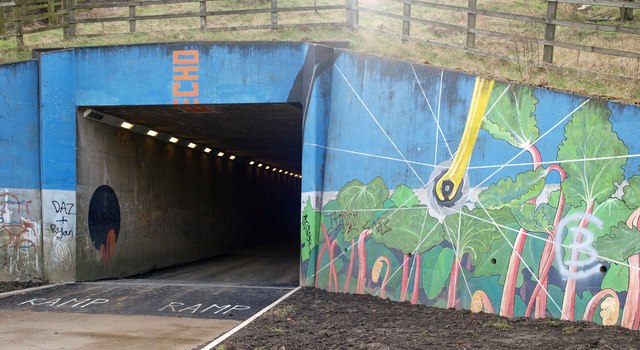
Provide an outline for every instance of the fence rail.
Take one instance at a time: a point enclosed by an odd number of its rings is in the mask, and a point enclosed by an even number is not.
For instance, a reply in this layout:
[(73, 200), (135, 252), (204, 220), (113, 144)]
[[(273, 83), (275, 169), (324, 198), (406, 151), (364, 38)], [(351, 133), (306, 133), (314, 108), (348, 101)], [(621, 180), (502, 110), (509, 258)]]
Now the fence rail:
[[(467, 0), (467, 6), (454, 5), (418, 0), (395, 0), (387, 3), (400, 5), (387, 10), (368, 6), (361, 6), (350, 9), (361, 13), (360, 23), (355, 23), (355, 27), (380, 33), (395, 35), (406, 41), (414, 41), (430, 45), (459, 50), (469, 53), (500, 58), (521, 63), (524, 58), (515, 56), (511, 53), (494, 50), (496, 42), (491, 42), (493, 47), (481, 47), (477, 44), (480, 38), (496, 38), (508, 43), (532, 43), (542, 50), (541, 58), (537, 55), (526, 58), (539, 67), (559, 66), (554, 56), (557, 48), (635, 60), (636, 74), (625, 77), (640, 78), (640, 52), (631, 50), (577, 42), (570, 42), (560, 38), (556, 34), (558, 30), (576, 30), (617, 33), (633, 36), (629, 40), (636, 42), (640, 48), (640, 28), (623, 24), (603, 24), (563, 19), (558, 17), (559, 4), (582, 5), (589, 7), (607, 7), (620, 9), (621, 21), (629, 19), (624, 13), (640, 8), (640, 3), (636, 3), (631, 0), (614, 1), (594, 0), (546, 0), (546, 13), (537, 15), (510, 13), (481, 8), (482, 0)], [(447, 11), (452, 14), (462, 15), (466, 17), (466, 22), (451, 23), (436, 19), (425, 18), (424, 13), (421, 9)], [(462, 42), (448, 38), (442, 39), (430, 37), (422, 33), (414, 34), (414, 29), (417, 25), (433, 29), (449, 31), (450, 34), (464, 36)], [(536, 25), (543, 28), (532, 32), (518, 33), (508, 21)], [(511, 29), (507, 31), (483, 27), (482, 23), (493, 19), (504, 20), (504, 26)], [(394, 26), (387, 19), (398, 20), (398, 29), (388, 29)], [(375, 17), (384, 18), (376, 21)]]
[[(538, 12), (518, 13), (498, 11), (490, 6), (490, 0), (466, 0), (466, 6), (452, 0), (335, 0), (341, 3), (306, 6), (283, 6), (276, 0), (249, 1), (244, 8), (221, 7), (222, 1), (191, 0), (131, 0), (127, 1), (71, 0), (15, 0), (0, 3), (0, 39), (15, 37), (19, 45), (23, 46), (23, 35), (35, 32), (63, 28), (66, 36), (95, 35), (91, 33), (80, 33), (78, 29), (97, 24), (129, 23), (119, 30), (131, 32), (141, 31), (138, 24), (148, 21), (179, 21), (183, 19), (200, 19), (188, 24), (189, 28), (210, 31), (253, 30), (270, 30), (284, 28), (319, 27), (335, 27), (346, 26), (396, 36), (404, 40), (517, 62), (533, 61), (536, 66), (551, 67), (566, 67), (566, 57), (556, 58), (557, 50), (571, 50), (579, 59), (580, 53), (604, 55), (614, 58), (636, 60), (637, 74), (621, 74), (636, 79), (640, 79), (640, 26), (637, 22), (625, 23), (631, 16), (632, 11), (640, 9), (640, 3), (632, 0), (546, 0), (543, 7), (538, 6)], [(600, 21), (578, 20), (574, 18), (563, 18), (560, 12), (565, 6), (602, 8), (620, 11), (620, 23), (610, 19)], [(595, 43), (568, 38), (561, 33), (567, 29), (601, 34), (616, 33), (625, 36), (626, 41), (638, 42), (630, 49), (605, 40)], [(534, 53), (526, 55), (499, 49), (498, 39), (511, 45), (531, 46)], [(220, 25), (209, 20), (235, 17), (255, 16), (262, 19), (231, 25)], [(160, 13), (146, 10), (157, 5), (181, 6), (182, 12)], [(331, 16), (310, 16), (293, 21), (281, 21), (285, 14), (305, 14), (333, 13)], [(451, 21), (449, 17), (432, 15), (438, 11), (447, 13), (458, 20)], [(441, 33), (433, 37), (431, 32)]]

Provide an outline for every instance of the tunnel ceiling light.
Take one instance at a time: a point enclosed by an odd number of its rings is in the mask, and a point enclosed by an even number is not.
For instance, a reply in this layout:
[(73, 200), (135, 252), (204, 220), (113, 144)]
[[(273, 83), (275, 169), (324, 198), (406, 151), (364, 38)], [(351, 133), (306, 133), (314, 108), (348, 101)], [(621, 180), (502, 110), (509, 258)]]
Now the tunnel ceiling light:
[(210, 147), (209, 149), (208, 147), (204, 149), (205, 154), (206, 153), (210, 153), (212, 151)]
[(237, 159), (236, 158), (236, 156), (232, 155), (228, 158), (231, 160)]
[(249, 164), (249, 165), (253, 165), (256, 163), (254, 161), (250, 161)]
[(272, 171), (276, 171), (278, 169), (276, 168), (272, 168)]
[(260, 163), (259, 162), (258, 167), (262, 167), (263, 165), (264, 164)]
[(150, 129), (151, 130), (148, 130), (146, 134), (149, 136), (154, 137), (156, 137), (158, 134), (158, 132), (154, 130)]
[(282, 173), (284, 171), (281, 169), (280, 168), (279, 173)]
[(264, 168), (268, 170), (268, 169), (271, 167), (267, 165), (267, 166)]
[(197, 147), (198, 146), (194, 143), (189, 143), (188, 146), (189, 148), (193, 149)]
[(124, 121), (120, 124), (120, 128), (121, 127), (128, 130), (132, 129), (134, 126), (134, 125), (125, 121)]
[(179, 140), (178, 138), (172, 137), (169, 139), (169, 142), (173, 143), (177, 143)]
[(224, 152), (220, 152), (216, 155), (220, 157), (224, 156)]
[(287, 171), (285, 171), (285, 175), (288, 175), (290, 173)]

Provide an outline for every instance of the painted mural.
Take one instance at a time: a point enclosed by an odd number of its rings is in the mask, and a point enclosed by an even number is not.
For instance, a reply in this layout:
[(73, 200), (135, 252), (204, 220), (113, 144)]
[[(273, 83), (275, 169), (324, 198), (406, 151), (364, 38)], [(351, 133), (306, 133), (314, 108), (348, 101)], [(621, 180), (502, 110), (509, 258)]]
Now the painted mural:
[(367, 293), (394, 300), (448, 308), (453, 307), (495, 313), (509, 317), (557, 318), (592, 321), (639, 330), (640, 322), (640, 173), (637, 159), (640, 149), (632, 125), (640, 109), (602, 100), (583, 97), (377, 58), (341, 55), (323, 81), (330, 81), (330, 105), (326, 112), (308, 116), (307, 123), (324, 123), (323, 138), (305, 133), (305, 155), (322, 151), (324, 166), (309, 166), (303, 175), (302, 248), (302, 284), (340, 293)]
[(115, 191), (109, 185), (100, 185), (94, 192), (89, 203), (88, 216), (88, 228), (90, 236), (94, 246), (100, 254), (100, 258), (105, 265), (110, 264), (112, 258), (116, 252), (116, 244), (120, 232), (121, 214), (119, 202)]

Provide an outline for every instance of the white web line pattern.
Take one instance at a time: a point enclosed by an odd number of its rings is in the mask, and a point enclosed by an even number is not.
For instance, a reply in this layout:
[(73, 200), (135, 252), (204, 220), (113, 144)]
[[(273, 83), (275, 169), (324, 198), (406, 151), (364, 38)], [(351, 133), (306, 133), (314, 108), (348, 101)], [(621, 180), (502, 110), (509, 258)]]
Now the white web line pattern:
[[(346, 77), (336, 65), (335, 67), (371, 117), (398, 153), (402, 159), (378, 155), (307, 143), (305, 145), (324, 148), (332, 151), (349, 153), (356, 155), (406, 163), (423, 186), (422, 189), (428, 186), (417, 173), (411, 164), (436, 168), (444, 168), (437, 165), (437, 140), (434, 160), (434, 164), (430, 164), (407, 160), (402, 153), (349, 82)], [(541, 288), (552, 302), (562, 313), (562, 309), (540, 282), (521, 255), (517, 252), (501, 228), (517, 233), (521, 231), (496, 223), (482, 203), (478, 202), (491, 221), (489, 221), (458, 210), (459, 218), (463, 215), (492, 224), (500, 233)], [(472, 189), (470, 193), (476, 190), (496, 174), (506, 167), (531, 166), (535, 163), (512, 163), (527, 150), (523, 149), (502, 165), (491, 165), (471, 166), (466, 169), (497, 169)], [(442, 92), (442, 74), (440, 81), (440, 88), (438, 104), (438, 115), (436, 116), (412, 65), (410, 65), (436, 124), (436, 140), (441, 136), (451, 156), (454, 157), (439, 123), (440, 103)], [(640, 154), (627, 155), (542, 162), (543, 165), (565, 163), (595, 161), (622, 158), (633, 158), (640, 157)], [(591, 100), (587, 99), (534, 141), (530, 145), (535, 144), (561, 125), (577, 111)], [(413, 252), (414, 259), (409, 275), (410, 279), (416, 264), (415, 254), (419, 248), (435, 229), (436, 225), (422, 238), (426, 221), (426, 214), (420, 232), (420, 241)], [(399, 210), (424, 210), (424, 208), (403, 208), (401, 204), (398, 208), (365, 209), (361, 211), (378, 211), (395, 210), (385, 220)], [(527, 232), (523, 235), (567, 248), (572, 247)], [(443, 224), (448, 235), (455, 255), (455, 259), (459, 259), (456, 247), (460, 242), (455, 244), (450, 232), (443, 220)], [(640, 269), (620, 261), (597, 255), (600, 259), (631, 268)], [(462, 266), (462, 262), (458, 261), (465, 284), (471, 297), (471, 292)], [(508, 87), (485, 114), (485, 118), (496, 105), (498, 101), (507, 91)], [(401, 269), (402, 265), (389, 276), (390, 281)], [(346, 250), (332, 260), (331, 264), (348, 251)], [(346, 210), (322, 210), (322, 212), (340, 212)], [(359, 239), (355, 239), (348, 249), (352, 249)], [(406, 286), (405, 294), (408, 294), (410, 281)], [(314, 274), (315, 275), (330, 265), (328, 264)], [(403, 204), (416, 197), (416, 193)], [(375, 223), (372, 227), (376, 225), (382, 223)], [(421, 286), (413, 286), (418, 289)], [(579, 250), (583, 253), (588, 251)], [(351, 211), (360, 211), (356, 209)]]

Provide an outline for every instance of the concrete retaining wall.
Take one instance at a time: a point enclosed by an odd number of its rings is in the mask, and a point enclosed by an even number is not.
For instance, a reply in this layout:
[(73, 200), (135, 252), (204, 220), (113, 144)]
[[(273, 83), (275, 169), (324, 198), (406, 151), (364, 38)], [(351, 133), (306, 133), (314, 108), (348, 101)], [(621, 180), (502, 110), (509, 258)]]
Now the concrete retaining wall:
[[(457, 72), (348, 52), (339, 52), (332, 66), (317, 80), (318, 106), (306, 116), (303, 169), (302, 262), (303, 284), (337, 292), (364, 293), (412, 303), (498, 313), (505, 316), (552, 317), (574, 320), (590, 320), (637, 329), (640, 322), (640, 233), (638, 229), (640, 177), (638, 156), (640, 149), (634, 127), (640, 107), (503, 82), (492, 82)], [(458, 199), (437, 202), (435, 189), (440, 178), (457, 165), (464, 175)], [(485, 105), (474, 119), (469, 115), (475, 84), (484, 84)], [(477, 140), (463, 142), (463, 131), (470, 120), (480, 120)], [(457, 154), (471, 154), (468, 166), (451, 162)]]
[[(145, 215), (135, 207), (144, 201), (171, 202), (158, 196), (136, 194), (136, 179), (152, 175), (140, 167), (141, 157), (123, 151), (149, 147), (151, 154), (160, 154), (162, 148), (109, 128), (99, 131), (80, 122), (80, 134), (91, 132), (101, 135), (96, 145), (76, 135), (76, 107), (89, 106), (182, 103), (173, 87), (172, 59), (176, 50), (198, 51), (199, 73), (198, 103), (301, 103), (305, 111), (301, 227), (302, 284), (339, 292), (364, 293), (440, 307), (456, 307), (505, 315), (589, 320), (636, 329), (640, 328), (640, 176), (639, 147), (634, 126), (640, 109), (636, 106), (503, 82), (495, 82), (456, 72), (306, 44), (170, 44), (78, 49), (43, 54), (39, 61), (0, 67), (0, 86), (18, 103), (20, 119), (12, 117), (15, 109), (0, 103), (1, 121), (19, 126), (0, 130), (0, 140), (12, 145), (6, 153), (15, 159), (25, 153), (18, 175), (2, 171), (0, 187), (20, 195), (42, 209), (24, 218), (40, 225), (42, 255), (29, 254), (29, 266), (17, 272), (4, 265), (2, 279), (37, 275), (53, 281), (121, 275), (180, 260), (181, 251), (168, 249), (170, 257), (155, 255), (142, 263), (134, 262), (142, 244), (134, 239), (154, 239), (136, 220)], [(191, 159), (194, 169), (214, 169), (213, 178), (193, 177), (202, 186), (212, 186), (214, 202), (197, 208), (186, 198), (188, 214), (177, 209), (169, 214), (191, 219), (177, 224), (158, 216), (168, 227), (187, 226), (186, 233), (211, 226), (215, 236), (210, 251), (218, 253), (251, 241), (259, 242), (272, 217), (280, 215), (277, 208), (292, 205), (274, 194), (298, 189), (272, 181), (268, 192), (260, 183), (260, 173), (213, 159), (208, 163)], [(111, 186), (125, 209), (117, 239), (107, 219), (105, 239), (88, 240), (91, 197), (104, 184)], [(79, 165), (107, 148), (113, 163), (93, 164), (99, 169), (75, 169), (77, 144)], [(26, 87), (18, 92), (8, 89), (24, 74)], [(444, 177), (450, 181), (455, 196), (444, 198)], [(104, 204), (112, 201), (113, 195), (103, 186), (101, 194)], [(121, 141), (123, 149), (109, 149), (110, 137)], [(0, 254), (6, 262), (17, 250), (4, 248)], [(238, 226), (251, 235), (238, 238), (231, 231)], [(132, 183), (126, 181), (127, 169), (133, 167)], [(104, 257), (111, 254), (110, 267), (104, 267)], [(164, 168), (167, 177), (177, 176), (173, 170)], [(212, 211), (212, 223), (201, 218)], [(76, 259), (87, 266), (76, 270)], [(34, 136), (33, 124), (38, 123), (38, 136)], [(177, 245), (187, 249), (188, 239)]]
[(22, 63), (0, 66), (0, 120), (0, 145), (2, 157), (2, 170), (0, 170), (0, 280), (18, 280), (41, 279), (43, 272), (42, 241), (41, 232), (42, 228), (39, 151), (39, 127), (37, 89), (38, 84), (37, 63), (31, 61)]

